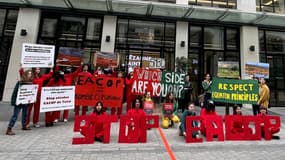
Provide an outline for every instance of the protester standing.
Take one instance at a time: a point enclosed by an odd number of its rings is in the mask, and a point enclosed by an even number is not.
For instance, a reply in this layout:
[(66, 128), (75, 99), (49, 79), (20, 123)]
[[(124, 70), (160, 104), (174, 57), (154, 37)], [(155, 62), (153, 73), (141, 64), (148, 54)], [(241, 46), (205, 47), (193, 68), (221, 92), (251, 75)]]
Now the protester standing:
[(212, 78), (210, 74), (206, 74), (205, 77), (204, 82), (203, 80), (202, 85), (204, 92), (204, 100), (202, 106), (202, 107), (206, 107), (204, 106), (207, 105), (208, 100), (212, 99), (211, 98), (212, 91), (211, 87), (212, 83)]

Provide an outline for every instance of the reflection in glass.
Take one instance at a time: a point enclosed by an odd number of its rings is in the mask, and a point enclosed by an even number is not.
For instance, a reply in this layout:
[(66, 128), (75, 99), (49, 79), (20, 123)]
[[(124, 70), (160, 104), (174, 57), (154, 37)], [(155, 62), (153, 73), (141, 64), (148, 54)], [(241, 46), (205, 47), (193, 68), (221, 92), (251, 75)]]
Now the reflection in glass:
[(92, 18), (88, 18), (88, 23), (87, 28), (86, 39), (91, 40), (100, 40), (101, 28), (101, 19)]
[(207, 49), (223, 49), (224, 47), (224, 31), (222, 27), (205, 27), (204, 30), (204, 48)]
[(71, 40), (82, 40), (84, 32), (85, 19), (84, 18), (74, 17), (67, 17), (63, 16), (65, 17), (61, 17), (61, 26), (62, 24), (61, 30), (60, 39)]
[(238, 33), (237, 29), (227, 29), (226, 32), (227, 36), (226, 34), (227, 39), (226, 41), (227, 45), (227, 49), (237, 49), (237, 36), (239, 36)]
[(7, 36), (14, 36), (16, 25), (18, 15), (18, 11), (16, 10), (8, 10), (8, 13), (5, 26), (4, 35)]
[(4, 9), (0, 9), (0, 35), (2, 35), (2, 33), (4, 25), (5, 18), (6, 14), (6, 10)]
[(43, 23), (41, 35), (43, 37), (55, 37), (57, 23), (57, 19), (55, 19), (45, 18), (43, 21)]
[(201, 38), (202, 28), (198, 26), (190, 26), (190, 36), (189, 40), (190, 42), (190, 46), (194, 46), (193, 47), (197, 46), (201, 46)]
[(265, 51), (264, 37), (264, 31), (263, 30), (259, 30), (259, 43), (260, 51)]
[(284, 4), (285, 1), (283, 0), (275, 0), (274, 4), (275, 8), (275, 13), (284, 13), (285, 11), (285, 2)]
[(206, 6), (212, 6), (212, 0), (197, 0), (197, 5)]
[(229, 0), (214, 0), (213, 3), (213, 7), (223, 8), (227, 8), (227, 1)]
[(266, 40), (267, 50), (268, 52), (272, 52), (280, 54), (285, 54), (285, 32), (266, 31)]

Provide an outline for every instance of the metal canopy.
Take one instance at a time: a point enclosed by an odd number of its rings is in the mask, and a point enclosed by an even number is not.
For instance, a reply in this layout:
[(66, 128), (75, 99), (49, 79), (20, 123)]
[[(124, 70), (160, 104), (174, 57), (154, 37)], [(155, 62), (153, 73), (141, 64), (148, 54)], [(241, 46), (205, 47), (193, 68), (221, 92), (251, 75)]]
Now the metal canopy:
[(208, 7), (204, 7), (189, 5), (190, 6), (174, 4), (166, 3), (160, 3), (148, 1), (130, 0), (0, 0), (0, 4), (10, 5), (22, 7), (44, 7), (48, 8), (49, 7), (56, 8), (84, 10), (105, 12), (107, 14), (111, 14), (115, 15), (118, 14), (147, 16), (148, 17), (157, 17), (174, 18), (178, 20), (195, 20), (208, 21), (230, 23), (235, 23), (249, 25), (264, 26), (281, 27), (285, 27), (285, 15), (269, 13), (255, 12), (245, 12), (238, 10), (218, 8)]

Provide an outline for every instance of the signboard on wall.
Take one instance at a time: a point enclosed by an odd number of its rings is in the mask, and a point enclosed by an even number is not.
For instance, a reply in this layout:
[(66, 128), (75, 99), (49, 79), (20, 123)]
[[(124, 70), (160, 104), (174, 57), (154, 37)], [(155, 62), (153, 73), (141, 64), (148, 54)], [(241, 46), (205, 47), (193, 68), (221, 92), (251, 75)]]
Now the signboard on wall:
[[(134, 67), (138, 67), (147, 68), (145, 67), (152, 68), (157, 68), (165, 66), (165, 60), (161, 58), (159, 58), (160, 56), (160, 54), (156, 53), (148, 53), (150, 54), (144, 53), (142, 57), (140, 53), (138, 54), (134, 53), (129, 55), (128, 64), (128, 66), (134, 68)], [(142, 66), (141, 64), (142, 61)]]
[(62, 86), (60, 87), (43, 87), (41, 93), (41, 99), (40, 112), (46, 112), (62, 110), (70, 109), (74, 109), (75, 90), (75, 86)]
[(46, 68), (50, 68), (54, 66), (54, 60), (55, 46), (51, 45), (45, 45), (35, 44), (23, 43), (22, 47), (22, 51), (21, 62), (22, 67), (27, 68), (35, 67)]
[(233, 78), (238, 79), (240, 77), (239, 66), (239, 62), (231, 61), (218, 61), (218, 71), (217, 76), (221, 78)]
[(269, 63), (262, 63), (250, 62), (246, 62), (245, 67), (245, 76), (252, 77), (260, 78), (261, 77), (268, 79), (269, 77)]
[(165, 59), (163, 58), (151, 58), (151, 59), (149, 63), (149, 68), (157, 68), (164, 69), (165, 67)]
[(58, 65), (63, 66), (80, 66), (81, 64), (82, 58), (84, 51), (83, 49), (78, 48), (64, 47), (60, 47), (59, 50), (57, 58), (58, 64)]

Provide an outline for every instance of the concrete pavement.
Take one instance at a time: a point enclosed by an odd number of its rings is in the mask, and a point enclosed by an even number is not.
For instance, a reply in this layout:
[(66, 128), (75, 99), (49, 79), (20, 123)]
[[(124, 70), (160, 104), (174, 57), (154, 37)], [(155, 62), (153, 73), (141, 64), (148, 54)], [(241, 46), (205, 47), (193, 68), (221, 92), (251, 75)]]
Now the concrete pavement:
[[(111, 129), (110, 144), (95, 143), (90, 145), (71, 145), (72, 137), (79, 135), (73, 132), (73, 121), (71, 120), (67, 123), (61, 122), (52, 127), (46, 127), (34, 128), (30, 131), (22, 131), (20, 122), (19, 120), (13, 129), (17, 135), (8, 137), (5, 133), (9, 119), (12, 113), (12, 108), (8, 103), (0, 102), (0, 160), (32, 160), (45, 159), (50, 160), (54, 159), (57, 160), (66, 159), (70, 160), (85, 159), (124, 160), (131, 160), (135, 159), (146, 160), (160, 160), (171, 159), (165, 147), (158, 130), (154, 129), (148, 130), (148, 141), (144, 144), (121, 144), (117, 143), (118, 139), (118, 133), (119, 123), (113, 123)], [(285, 156), (285, 136), (284, 119), (282, 119), (282, 126), (281, 130), (278, 134), (281, 140), (261, 141), (229, 141), (219, 142), (187, 143), (186, 144), (183, 137), (178, 136), (177, 131), (177, 124), (172, 128), (162, 130), (176, 158), (180, 160), (189, 159), (193, 160), (198, 159), (216, 160), (225, 159), (240, 159), (244, 160), (253, 159), (267, 160), (265, 159), (283, 160)], [(272, 107), (269, 112), (274, 114), (279, 113), (283, 118), (285, 114), (285, 108)], [(246, 107), (242, 109), (244, 115), (251, 114), (251, 109)], [(224, 107), (217, 107), (217, 113), (224, 114)], [(41, 124), (44, 125), (43, 121), (44, 115), (41, 113)], [(70, 114), (72, 119), (73, 112), (71, 110)]]

